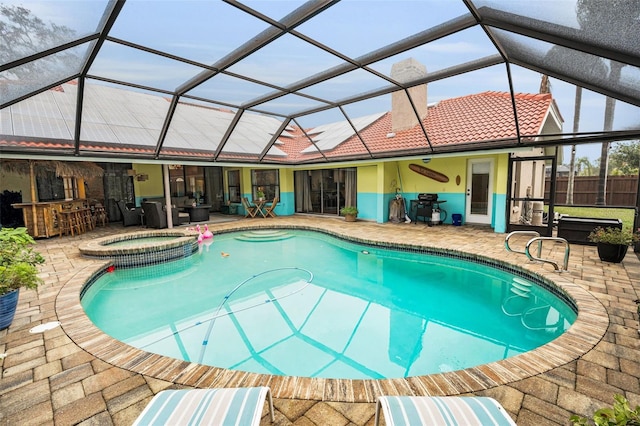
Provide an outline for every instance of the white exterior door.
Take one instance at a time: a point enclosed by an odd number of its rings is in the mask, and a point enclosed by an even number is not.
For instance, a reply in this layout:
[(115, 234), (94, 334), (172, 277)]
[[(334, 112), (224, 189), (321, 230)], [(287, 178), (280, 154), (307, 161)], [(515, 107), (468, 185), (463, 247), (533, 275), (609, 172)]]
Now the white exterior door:
[(478, 159), (468, 161), (466, 197), (466, 216), (465, 221), (469, 223), (491, 224), (492, 212), (492, 202), (493, 174), (494, 164), (493, 159)]

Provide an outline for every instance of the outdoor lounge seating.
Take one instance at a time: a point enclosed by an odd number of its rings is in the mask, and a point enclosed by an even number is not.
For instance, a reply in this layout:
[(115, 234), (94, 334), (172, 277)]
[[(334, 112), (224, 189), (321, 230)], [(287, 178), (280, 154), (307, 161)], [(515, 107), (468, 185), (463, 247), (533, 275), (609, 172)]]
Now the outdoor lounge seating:
[(117, 204), (122, 216), (123, 222), (123, 226), (140, 225), (141, 223), (141, 215), (142, 209), (138, 207), (133, 206), (129, 206), (122, 200), (118, 200)]
[(386, 425), (391, 426), (412, 425), (438, 425), (483, 426), (494, 425), (517, 426), (504, 409), (495, 399), (487, 397), (464, 397), (450, 396), (446, 397), (428, 396), (380, 396), (377, 401), (375, 415), (375, 426), (379, 426), (380, 418), (380, 409), (382, 408)]
[(257, 207), (255, 205), (251, 205), (247, 197), (242, 197), (242, 203), (245, 210), (245, 217), (255, 218), (258, 211)]
[(179, 390), (165, 390), (157, 393), (133, 424), (134, 426), (161, 425), (184, 425), (188, 424), (207, 425), (259, 425), (265, 401), (267, 396), (271, 422), (274, 421), (273, 405), (270, 388), (266, 387), (250, 387), (248, 388), (189, 389)]
[[(144, 212), (145, 222), (147, 227), (162, 229), (168, 227), (165, 206), (156, 201), (146, 201), (142, 203), (142, 208)], [(172, 220), (174, 227), (180, 224), (179, 212), (176, 208), (172, 208)]]
[[(186, 207), (191, 207), (196, 201), (195, 199), (187, 196), (171, 196), (170, 199), (171, 205), (178, 209), (180, 212), (184, 212)], [(159, 202), (164, 205), (166, 201), (165, 197), (150, 197), (143, 200), (146, 201), (154, 202)]]
[(178, 214), (179, 224), (190, 223), (191, 221), (190, 214), (186, 212), (179, 211)]

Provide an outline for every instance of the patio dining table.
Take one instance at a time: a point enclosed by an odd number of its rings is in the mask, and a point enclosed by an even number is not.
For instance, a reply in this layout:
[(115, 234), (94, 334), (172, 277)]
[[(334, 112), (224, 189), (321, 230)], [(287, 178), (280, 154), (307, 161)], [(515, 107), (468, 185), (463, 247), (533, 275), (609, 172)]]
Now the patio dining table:
[(185, 206), (184, 209), (188, 212), (189, 216), (189, 222), (200, 222), (209, 220), (209, 211), (212, 206), (210, 205), (199, 205), (195, 206)]
[(253, 200), (252, 203), (256, 208), (256, 217), (258, 213), (261, 214), (263, 218), (266, 218), (267, 216), (263, 209), (268, 201), (264, 200)]

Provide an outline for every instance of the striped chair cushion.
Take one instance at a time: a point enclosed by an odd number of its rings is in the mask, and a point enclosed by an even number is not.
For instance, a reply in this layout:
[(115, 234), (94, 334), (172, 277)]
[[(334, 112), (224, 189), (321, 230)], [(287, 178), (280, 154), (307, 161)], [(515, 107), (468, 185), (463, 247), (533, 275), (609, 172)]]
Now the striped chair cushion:
[(194, 389), (186, 390), (167, 390), (158, 392), (135, 421), (133, 426), (162, 425), (259, 425), (266, 396), (269, 392), (271, 414), (273, 414), (271, 409), (272, 405), (268, 386), (248, 388)]
[(379, 421), (379, 409), (382, 408), (387, 426), (413, 425), (460, 425), (469, 426), (476, 425), (480, 426), (497, 425), (515, 426), (515, 422), (511, 418), (497, 401), (488, 397), (422, 397), (400, 396), (380, 396), (378, 400), (376, 411), (376, 426)]

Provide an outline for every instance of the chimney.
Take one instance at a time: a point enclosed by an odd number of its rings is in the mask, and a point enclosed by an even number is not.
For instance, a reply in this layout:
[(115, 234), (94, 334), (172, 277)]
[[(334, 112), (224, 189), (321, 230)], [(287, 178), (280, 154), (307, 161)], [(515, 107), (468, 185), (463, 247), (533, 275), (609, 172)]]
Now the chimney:
[[(418, 119), (406, 95), (405, 91), (402, 90), (392, 93), (392, 132), (409, 129), (418, 124)], [(409, 58), (393, 65), (391, 71), (391, 78), (403, 83), (407, 83), (426, 76), (427, 72), (426, 67), (413, 58)], [(427, 85), (424, 84), (407, 89), (413, 102), (417, 112), (421, 120), (425, 118), (427, 113)]]
[(548, 75), (544, 74), (546, 75), (542, 75), (540, 87), (539, 92), (541, 94), (547, 94), (551, 93), (551, 83), (550, 83)]

